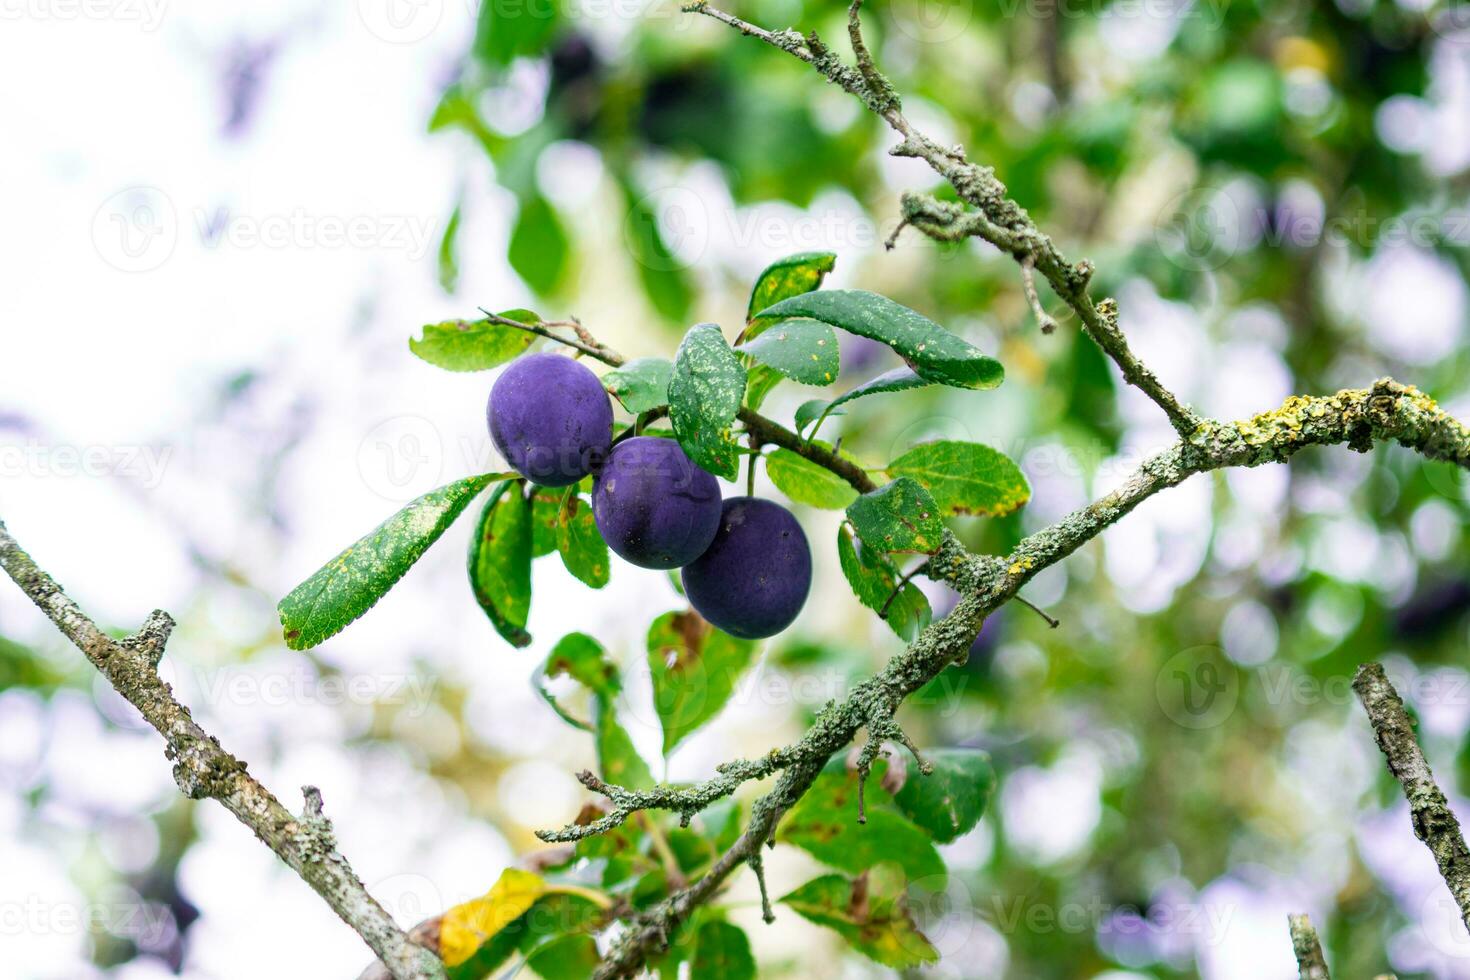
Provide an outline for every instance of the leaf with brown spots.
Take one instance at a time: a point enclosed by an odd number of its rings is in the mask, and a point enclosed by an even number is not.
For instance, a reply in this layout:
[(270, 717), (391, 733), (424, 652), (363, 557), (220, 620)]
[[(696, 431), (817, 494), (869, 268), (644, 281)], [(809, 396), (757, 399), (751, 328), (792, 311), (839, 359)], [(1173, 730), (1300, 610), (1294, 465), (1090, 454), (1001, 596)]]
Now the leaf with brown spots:
[(864, 544), (882, 552), (936, 553), (943, 542), (944, 528), (935, 499), (920, 483), (909, 477), (900, 477), (886, 485), (859, 497), (848, 507), (846, 513)]
[(887, 473), (892, 477), (908, 476), (916, 480), (929, 490), (942, 513), (949, 515), (965, 514), (1004, 517), (1029, 501), (1030, 487), (1025, 477), (1015, 463), (1001, 452), (983, 444), (942, 440), (917, 445), (887, 466)]
[(518, 480), (501, 488), (488, 499), (471, 542), (468, 558), (468, 573), (475, 598), (499, 634), (516, 647), (526, 647), (532, 639), (525, 629), (529, 616), (531, 596), (530, 566), (534, 541), (532, 500), (523, 493), (523, 482)]
[(799, 383), (818, 386), (830, 385), (837, 377), (840, 363), (836, 333), (830, 325), (807, 319), (793, 319), (778, 324), (734, 349)]
[(754, 641), (739, 639), (714, 628), (694, 611), (665, 613), (652, 623), (648, 634), (647, 649), (655, 706), (663, 731), (663, 751), (666, 756), (680, 741), (719, 713), (731, 697), (740, 678), (752, 661), (757, 645)]
[(579, 496), (570, 495), (564, 504), (556, 531), (556, 544), (566, 569), (590, 588), (599, 589), (608, 584), (610, 571), (609, 551), (597, 528), (590, 503)]
[(870, 889), (866, 876), (853, 880), (832, 873), (812, 880), (778, 900), (810, 921), (838, 932), (855, 949), (879, 963), (895, 970), (903, 970), (938, 960), (938, 953), (919, 929), (907, 907), (902, 893), (882, 894)]
[(747, 322), (752, 321), (759, 312), (781, 300), (818, 289), (824, 278), (835, 266), (836, 254), (831, 252), (804, 252), (785, 257), (772, 263), (758, 276), (748, 301)]

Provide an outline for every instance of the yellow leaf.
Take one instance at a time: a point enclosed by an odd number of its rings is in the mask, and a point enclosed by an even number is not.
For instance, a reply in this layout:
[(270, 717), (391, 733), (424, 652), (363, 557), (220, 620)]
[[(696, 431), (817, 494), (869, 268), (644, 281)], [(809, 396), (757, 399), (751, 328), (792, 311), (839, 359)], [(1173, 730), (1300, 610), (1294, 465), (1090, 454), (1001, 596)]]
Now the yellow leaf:
[(453, 907), (442, 915), (440, 930), (440, 955), (446, 966), (453, 967), (466, 961), (499, 932), (526, 912), (548, 890), (545, 881), (534, 873), (512, 868), (505, 870), (490, 891), (481, 897)]

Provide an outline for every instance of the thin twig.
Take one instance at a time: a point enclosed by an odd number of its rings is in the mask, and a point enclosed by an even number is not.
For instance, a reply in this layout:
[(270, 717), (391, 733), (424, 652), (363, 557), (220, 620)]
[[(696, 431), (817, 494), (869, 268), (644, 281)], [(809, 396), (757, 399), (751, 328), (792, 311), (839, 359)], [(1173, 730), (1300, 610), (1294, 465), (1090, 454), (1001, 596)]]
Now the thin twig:
[(900, 578), (878, 612), (879, 618), (886, 619), (892, 604), (903, 589), (915, 575), (925, 571), (928, 565), (927, 561), (916, 566)]
[(1352, 686), (1368, 715), (1378, 745), (1386, 759), (1389, 771), (1400, 784), (1410, 807), (1411, 821), (1415, 834), (1431, 851), (1443, 879), (1460, 910), (1462, 921), (1470, 931), (1470, 856), (1458, 821), (1437, 784), (1419, 746), (1400, 697), (1378, 663), (1365, 663), (1358, 668)]
[(1033, 611), (1045, 621), (1050, 628), (1055, 629), (1061, 625), (1059, 620), (1051, 616), (1042, 609), (1020, 595), (1015, 595), (1014, 600)]
[[(578, 320), (573, 319), (566, 321), (548, 321), (532, 324), (515, 320), (479, 307), (480, 312), (491, 322), (515, 328), (567, 345), (608, 365), (618, 367), (625, 363), (623, 356), (613, 349), (595, 341)], [(577, 334), (578, 340), (556, 334), (550, 327), (572, 328)]]
[(118, 641), (106, 634), (18, 544), (0, 521), (0, 567), (164, 739), (179, 789), (191, 799), (215, 798), (294, 870), (364, 940), (397, 980), (427, 980), (445, 977), (444, 966), (430, 950), (414, 943), (370, 895), (337, 848), (330, 823), (323, 814), (320, 793), (313, 787), (304, 787), (305, 809), (300, 817), (293, 816), (270, 791), (248, 774), (244, 763), (223, 749), (217, 740), (200, 726), (156, 671), (175, 621), (165, 612), (154, 610), (136, 634)]
[(1040, 329), (1043, 334), (1051, 334), (1057, 329), (1057, 322), (1045, 310), (1041, 302), (1036, 288), (1034, 274), (1034, 259), (1030, 255), (1021, 261), (1020, 265), (1024, 291), (1027, 299)]

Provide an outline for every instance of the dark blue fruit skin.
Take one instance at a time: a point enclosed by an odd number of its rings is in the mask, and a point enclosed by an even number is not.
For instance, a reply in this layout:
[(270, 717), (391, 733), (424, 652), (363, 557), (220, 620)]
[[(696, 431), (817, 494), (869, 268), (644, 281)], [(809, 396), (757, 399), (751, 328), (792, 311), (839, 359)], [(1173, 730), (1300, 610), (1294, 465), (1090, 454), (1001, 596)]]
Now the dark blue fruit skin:
[(812, 573), (811, 553), (805, 534), (792, 513), (774, 502), (751, 497), (737, 497), (724, 500), (719, 528), (711, 545), (697, 560), (684, 567), (681, 580), (691, 605), (713, 625), (735, 636), (750, 639), (769, 637), (787, 628), (801, 611), (810, 589)]
[(612, 550), (634, 565), (655, 569), (670, 569), (683, 566), (699, 557), (711, 543), (721, 523), (721, 496), (717, 478), (694, 464), (674, 439), (640, 436), (616, 444), (596, 479), (592, 497), (594, 517), (603, 538)]
[(610, 400), (597, 377), (589, 369), (566, 356), (544, 353), (522, 357), (511, 364), (493, 384), (487, 408), (487, 419), (493, 443), (515, 471), (538, 485), (553, 487), (572, 485), (588, 475), (606, 459), (611, 444), (613, 415)]

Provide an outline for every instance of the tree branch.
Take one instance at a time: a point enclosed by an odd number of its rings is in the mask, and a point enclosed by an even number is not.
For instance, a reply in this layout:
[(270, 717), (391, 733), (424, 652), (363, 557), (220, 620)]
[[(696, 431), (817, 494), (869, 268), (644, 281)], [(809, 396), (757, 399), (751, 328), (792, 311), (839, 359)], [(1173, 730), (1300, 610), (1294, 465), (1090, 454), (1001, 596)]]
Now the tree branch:
[(1441, 875), (1458, 906), (1466, 928), (1470, 931), (1470, 856), (1457, 819), (1437, 784), (1416, 740), (1413, 727), (1404, 709), (1403, 702), (1378, 663), (1365, 663), (1358, 668), (1352, 686), (1365, 709), (1390, 772), (1401, 785), (1410, 808), (1414, 833), (1431, 850)]
[(1294, 953), (1298, 964), (1299, 980), (1330, 980), (1330, 974), (1315, 930), (1307, 914), (1296, 914), (1288, 917)]
[(23, 550), (0, 521), (0, 567), (164, 739), (179, 789), (191, 799), (215, 798), (285, 862), (362, 938), (397, 980), (436, 980), (445, 976), (443, 965), (431, 951), (413, 943), (363, 886), (336, 845), (330, 821), (323, 815), (321, 796), (316, 787), (302, 787), (306, 805), (300, 817), (294, 816), (262, 785), (247, 773), (245, 763), (224, 750), (215, 738), (201, 728), (156, 671), (175, 621), (165, 612), (154, 610), (134, 635), (117, 641), (103, 632)]

